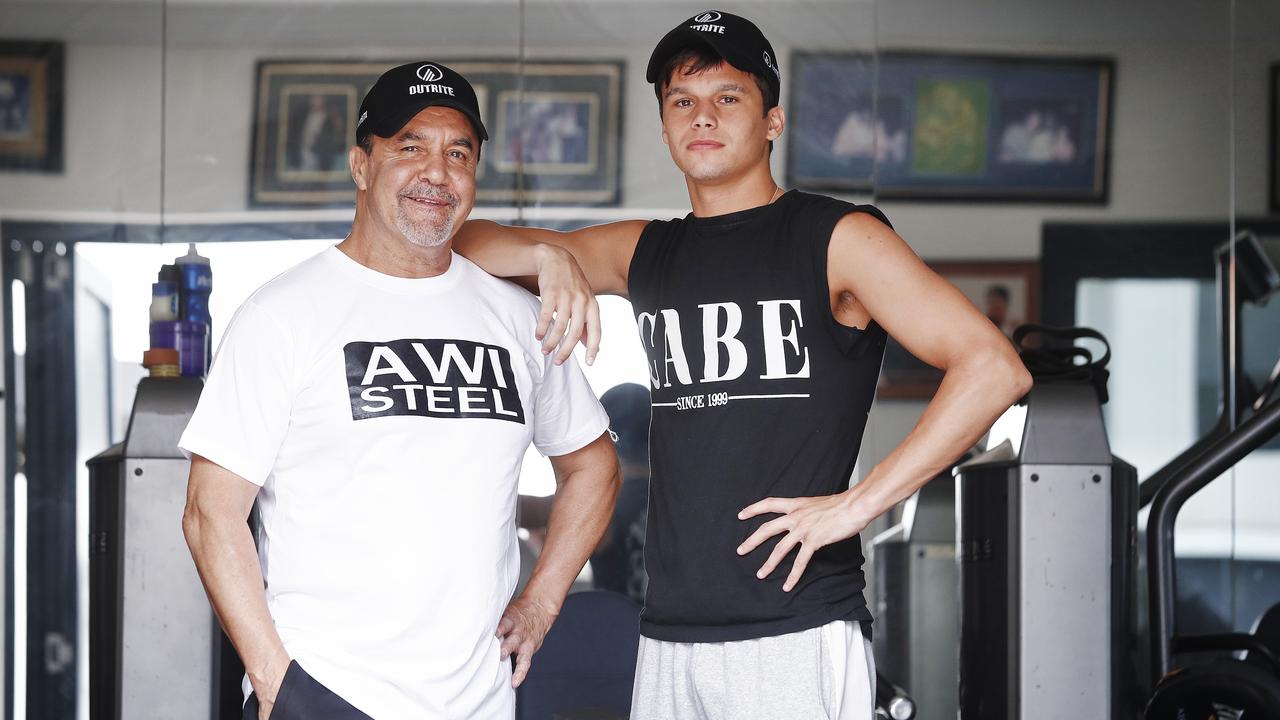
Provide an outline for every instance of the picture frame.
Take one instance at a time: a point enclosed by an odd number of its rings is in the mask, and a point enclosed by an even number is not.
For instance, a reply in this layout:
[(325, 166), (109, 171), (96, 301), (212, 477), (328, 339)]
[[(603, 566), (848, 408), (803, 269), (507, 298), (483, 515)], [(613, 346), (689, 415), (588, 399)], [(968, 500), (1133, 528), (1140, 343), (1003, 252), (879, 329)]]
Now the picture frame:
[(877, 53), (799, 52), (791, 60), (787, 177), (788, 185), (821, 191), (874, 192), (877, 197), (908, 200), (1011, 201), (1105, 203), (1108, 198), (1110, 127), (1115, 64), (1110, 58), (1031, 57), (888, 51)]
[(1270, 162), (1269, 177), (1270, 175), (1269, 210), (1273, 213), (1280, 213), (1280, 63), (1271, 64), (1269, 79), (1269, 120)]
[[(1039, 263), (1034, 261), (1009, 260), (985, 261), (949, 261), (927, 262), (931, 268), (954, 285), (1009, 337), (1018, 325), (1040, 320), (1040, 282)], [(877, 389), (877, 397), (892, 399), (930, 399), (936, 391), (944, 373), (913, 357), (902, 345), (891, 338), (887, 342), (884, 361)]]
[[(447, 60), (442, 62), (468, 79), (475, 90), (490, 140), (483, 144), (477, 168), (476, 206), (520, 204), (618, 205), (621, 194), (621, 110), (624, 63), (616, 60), (580, 61)], [(271, 60), (258, 61), (255, 76), (254, 127), (250, 161), (249, 205), (255, 207), (350, 206), (355, 194), (347, 165), (346, 151), (354, 141), (354, 128), (361, 98), (384, 71), (404, 61)]]
[(57, 41), (0, 40), (0, 171), (57, 173), (63, 171), (64, 93), (64, 44)]

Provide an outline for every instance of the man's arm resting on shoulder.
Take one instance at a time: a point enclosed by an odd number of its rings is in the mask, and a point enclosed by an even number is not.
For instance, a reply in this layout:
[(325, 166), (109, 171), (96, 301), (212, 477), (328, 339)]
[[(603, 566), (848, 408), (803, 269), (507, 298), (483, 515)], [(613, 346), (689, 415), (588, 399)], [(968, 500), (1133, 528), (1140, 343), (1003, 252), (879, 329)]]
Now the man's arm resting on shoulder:
[(769, 498), (744, 509), (739, 516), (743, 520), (770, 512), (783, 514), (761, 526), (737, 551), (742, 554), (752, 551), (770, 536), (786, 533), (757, 575), (766, 578), (791, 550), (799, 546), (798, 556), (783, 589), (794, 587), (813, 552), (826, 545), (849, 538), (933, 478), (976, 442), (1000, 415), (1029, 390), (1032, 380), (1010, 342), (959, 290), (928, 268), (893, 230), (866, 213), (845, 215), (833, 232), (828, 253), (828, 279), (833, 296), (851, 295), (875, 321), (917, 358), (944, 371), (944, 380), (915, 427), (904, 441), (855, 486), (841, 494), (824, 498)]
[(201, 579), (218, 618), (245, 666), (261, 707), (260, 717), (268, 716), (290, 660), (269, 614), (263, 590), (264, 584), (252, 535), (246, 521), (260, 487), (201, 456), (193, 455), (186, 501), (182, 523), (183, 531)]
[(514, 653), (517, 659), (512, 682), (517, 687), (524, 680), (531, 663), (531, 657), (538, 649), (559, 612), (570, 587), (599, 541), (609, 522), (622, 482), (614, 446), (607, 432), (586, 446), (572, 453), (550, 458), (558, 481), (546, 542), (524, 591), (508, 605), (498, 626), (503, 660)]
[[(597, 294), (627, 295), (627, 271), (638, 239), (646, 223), (642, 221), (625, 221), (590, 227), (570, 232), (561, 232), (537, 228), (504, 226), (486, 220), (472, 220), (465, 223), (453, 239), (454, 249), (492, 275), (515, 280), (543, 298), (537, 333), (547, 354), (560, 344), (555, 363), (561, 364), (568, 358), (577, 339), (582, 337), (587, 350), (587, 363), (592, 363), (598, 350), (600, 333), (598, 305), (593, 297)], [(571, 338), (570, 342), (561, 343), (562, 338)]]

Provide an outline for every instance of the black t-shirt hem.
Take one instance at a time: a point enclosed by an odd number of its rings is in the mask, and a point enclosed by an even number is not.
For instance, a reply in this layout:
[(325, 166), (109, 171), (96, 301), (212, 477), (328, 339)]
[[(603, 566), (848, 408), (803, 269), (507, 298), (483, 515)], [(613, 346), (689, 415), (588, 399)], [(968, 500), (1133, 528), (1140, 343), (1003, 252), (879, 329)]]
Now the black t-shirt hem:
[(654, 640), (670, 642), (732, 642), (778, 636), (819, 627), (838, 620), (859, 621), (862, 625), (863, 634), (870, 640), (872, 617), (863, 597), (858, 597), (851, 601), (816, 612), (800, 616), (762, 622), (727, 625), (665, 625), (643, 620), (640, 623), (640, 632), (644, 637)]

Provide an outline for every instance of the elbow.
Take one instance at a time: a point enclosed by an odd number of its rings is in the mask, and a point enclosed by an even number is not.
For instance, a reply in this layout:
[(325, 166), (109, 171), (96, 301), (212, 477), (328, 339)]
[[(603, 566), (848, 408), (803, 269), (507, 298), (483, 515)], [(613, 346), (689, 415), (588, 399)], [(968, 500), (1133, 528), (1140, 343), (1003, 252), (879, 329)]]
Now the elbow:
[(622, 465), (621, 459), (610, 431), (606, 431), (595, 442), (595, 448), (597, 461), (596, 468), (600, 477), (604, 477), (603, 493), (611, 509), (620, 494), (623, 482)]
[(203, 514), (194, 501), (189, 500), (185, 505), (181, 521), (182, 532), (189, 549), (194, 553), (199, 546), (205, 524), (203, 520)]
[(1011, 382), (1013, 387), (1011, 404), (1026, 396), (1031, 390), (1034, 384), (1033, 377), (1024, 364), (1019, 359), (1010, 370)]
[(623, 483), (623, 477), (620, 466), (615, 455), (613, 459), (607, 475), (607, 479), (602, 493), (611, 514), (616, 505)]
[(615, 504), (619, 496), (624, 481), (620, 467), (615, 467), (610, 489), (611, 504)]
[(603, 494), (604, 503), (607, 509), (605, 517), (611, 517), (617, 503), (624, 481), (620, 463), (615, 451), (611, 459)]
[(1021, 359), (1007, 343), (1002, 343), (1000, 347), (994, 347), (987, 352), (979, 353), (975, 364), (982, 379), (982, 385), (988, 389), (988, 396), (999, 401), (1002, 406), (1006, 408), (1021, 400), (1031, 389), (1034, 383), (1032, 376)]

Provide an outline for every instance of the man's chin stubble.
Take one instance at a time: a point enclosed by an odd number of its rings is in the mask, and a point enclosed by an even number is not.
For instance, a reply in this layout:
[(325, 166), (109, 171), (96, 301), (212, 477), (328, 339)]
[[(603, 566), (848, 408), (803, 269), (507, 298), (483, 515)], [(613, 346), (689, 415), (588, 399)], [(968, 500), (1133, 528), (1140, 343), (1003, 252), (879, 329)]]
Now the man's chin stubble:
[(704, 182), (719, 180), (728, 174), (726, 167), (695, 167), (684, 173), (694, 180)]
[(401, 215), (397, 224), (400, 231), (410, 243), (420, 247), (429, 248), (436, 248), (445, 244), (452, 235), (453, 221), (451, 217), (440, 226), (435, 226), (424, 222), (414, 223)]

